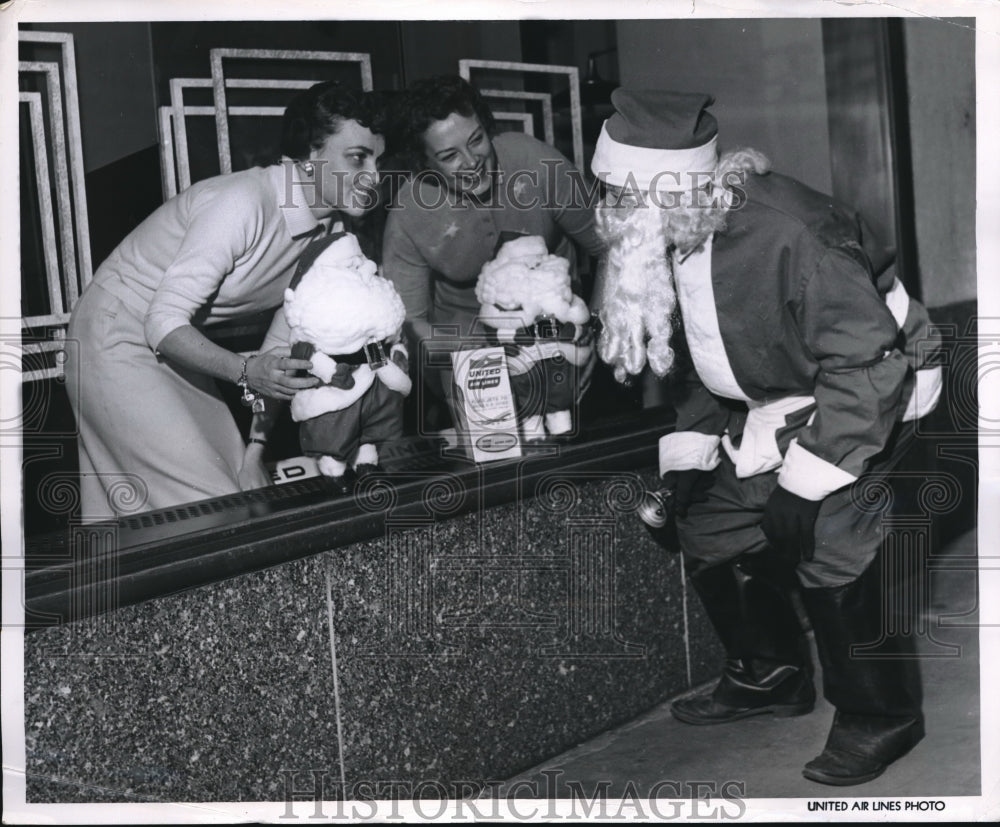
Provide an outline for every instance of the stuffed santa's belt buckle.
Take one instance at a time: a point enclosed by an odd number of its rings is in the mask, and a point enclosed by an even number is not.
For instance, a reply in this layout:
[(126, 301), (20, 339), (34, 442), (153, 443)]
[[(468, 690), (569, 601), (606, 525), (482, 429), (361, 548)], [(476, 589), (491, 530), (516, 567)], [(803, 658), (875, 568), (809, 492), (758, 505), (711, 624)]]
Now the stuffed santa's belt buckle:
[(370, 367), (375, 370), (386, 365), (388, 361), (382, 341), (369, 342), (363, 346), (363, 351), (366, 359)]
[(536, 341), (547, 341), (557, 339), (559, 334), (559, 325), (554, 317), (546, 316), (534, 321), (533, 329)]

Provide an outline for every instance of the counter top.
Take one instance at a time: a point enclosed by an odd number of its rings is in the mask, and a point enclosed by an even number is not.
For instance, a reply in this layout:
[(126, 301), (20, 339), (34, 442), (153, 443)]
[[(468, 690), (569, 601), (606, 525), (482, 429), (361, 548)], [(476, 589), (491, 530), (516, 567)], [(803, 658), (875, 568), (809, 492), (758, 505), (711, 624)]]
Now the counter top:
[(672, 411), (656, 408), (598, 422), (567, 443), (528, 448), (522, 458), (477, 465), (439, 439), (411, 438), (384, 451), (383, 470), (364, 479), (352, 496), (335, 494), (320, 477), (290, 482), (264, 489), (138, 514), (112, 522), (75, 526), (58, 533), (26, 538), (26, 627), (31, 629), (67, 622), (378, 537), (384, 533), (387, 520), (406, 522), (426, 514), (428, 502), (447, 502), (446, 514), (452, 517), (535, 495), (537, 487), (554, 471), (635, 470), (656, 465), (658, 438), (672, 425)]

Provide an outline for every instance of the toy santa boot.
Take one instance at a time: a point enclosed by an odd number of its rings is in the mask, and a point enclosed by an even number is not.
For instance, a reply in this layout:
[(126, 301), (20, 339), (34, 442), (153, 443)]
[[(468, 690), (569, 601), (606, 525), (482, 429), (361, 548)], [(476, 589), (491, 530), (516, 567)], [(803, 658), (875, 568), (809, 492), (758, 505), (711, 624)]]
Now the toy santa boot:
[(806, 714), (814, 708), (815, 696), (808, 647), (798, 615), (788, 598), (791, 575), (767, 551), (748, 555), (721, 565), (695, 569), (689, 577), (725, 649), (727, 658), (722, 676), (713, 691), (675, 701), (670, 711), (678, 720), (695, 725), (721, 724), (764, 713), (787, 717)]
[(554, 436), (563, 436), (570, 433), (573, 429), (572, 416), (570, 410), (561, 410), (548, 413), (545, 416), (545, 423), (548, 433)]
[[(890, 764), (910, 750), (924, 735), (920, 679), (915, 656), (898, 636), (887, 636), (882, 608), (886, 599), (882, 586), (881, 557), (877, 558), (859, 578), (845, 585), (832, 588), (808, 588), (803, 590), (803, 599), (812, 624), (823, 674), (823, 689), (826, 699), (837, 709), (824, 751), (804, 767), (803, 775), (812, 781), (837, 786), (860, 784), (878, 777)], [(865, 655), (864, 646), (880, 643), (878, 654)]]
[(379, 470), (378, 464), (379, 460), (377, 448), (374, 444), (367, 443), (360, 446), (354, 464), (354, 472), (359, 480)]
[(317, 467), (324, 480), (333, 491), (344, 495), (353, 489), (353, 480), (349, 474), (349, 467), (346, 462), (328, 455), (317, 457)]

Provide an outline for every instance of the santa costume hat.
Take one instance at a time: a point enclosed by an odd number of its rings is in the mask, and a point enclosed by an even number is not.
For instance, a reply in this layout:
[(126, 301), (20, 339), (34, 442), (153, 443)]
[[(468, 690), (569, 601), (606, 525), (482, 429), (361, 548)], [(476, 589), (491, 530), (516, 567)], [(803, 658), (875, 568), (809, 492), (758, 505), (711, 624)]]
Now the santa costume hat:
[(715, 100), (707, 94), (618, 88), (612, 94), (611, 99), (616, 111), (603, 125), (591, 165), (594, 175), (607, 184), (620, 188), (637, 187), (643, 191), (682, 191), (690, 189), (692, 173), (713, 173), (718, 160), (716, 119), (706, 110)]

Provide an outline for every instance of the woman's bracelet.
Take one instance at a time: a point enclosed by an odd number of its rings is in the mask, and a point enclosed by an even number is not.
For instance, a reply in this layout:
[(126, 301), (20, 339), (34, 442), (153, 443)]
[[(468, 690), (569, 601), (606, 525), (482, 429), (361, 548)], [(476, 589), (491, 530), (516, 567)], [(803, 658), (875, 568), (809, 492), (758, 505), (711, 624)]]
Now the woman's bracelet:
[(261, 393), (255, 391), (250, 388), (247, 374), (248, 363), (258, 355), (255, 354), (243, 359), (241, 374), (236, 384), (242, 388), (242, 395), (241, 400), (243, 405), (250, 407), (253, 413), (263, 413), (265, 409), (264, 397)]

